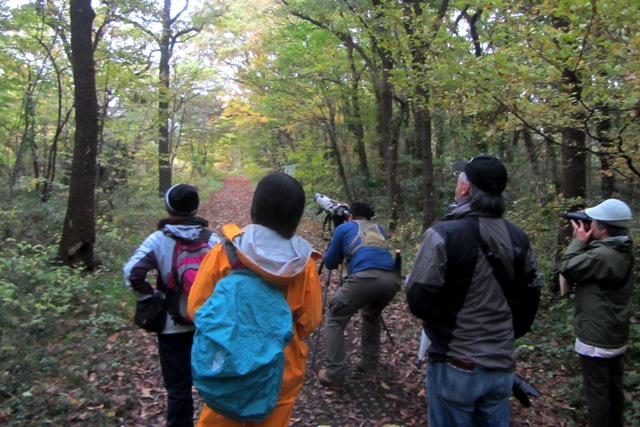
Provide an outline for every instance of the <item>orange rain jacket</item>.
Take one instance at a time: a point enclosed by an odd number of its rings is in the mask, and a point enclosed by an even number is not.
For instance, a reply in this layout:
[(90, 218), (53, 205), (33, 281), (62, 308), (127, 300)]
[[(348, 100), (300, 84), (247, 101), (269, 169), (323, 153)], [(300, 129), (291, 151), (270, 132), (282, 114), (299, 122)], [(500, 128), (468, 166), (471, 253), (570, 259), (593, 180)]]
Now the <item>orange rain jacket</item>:
[[(227, 224), (222, 229), (222, 235), (234, 244), (239, 259), (245, 267), (250, 269), (269, 282), (280, 287), (284, 292), (292, 313), (294, 336), (285, 349), (285, 366), (283, 383), (276, 407), (266, 420), (259, 423), (237, 422), (224, 417), (214, 411), (205, 404), (198, 423), (198, 427), (232, 427), (249, 426), (272, 427), (287, 427), (292, 411), (295, 398), (303, 385), (308, 349), (304, 339), (310, 336), (322, 320), (322, 300), (320, 281), (316, 267), (315, 261), (321, 259), (321, 255), (304, 240), (298, 237), (291, 239), (284, 239), (268, 228), (257, 225), (249, 225), (244, 230), (234, 224)], [(201, 264), (198, 274), (189, 294), (187, 312), (193, 319), (196, 312), (212, 294), (216, 283), (231, 272), (231, 265), (221, 242), (209, 252)]]

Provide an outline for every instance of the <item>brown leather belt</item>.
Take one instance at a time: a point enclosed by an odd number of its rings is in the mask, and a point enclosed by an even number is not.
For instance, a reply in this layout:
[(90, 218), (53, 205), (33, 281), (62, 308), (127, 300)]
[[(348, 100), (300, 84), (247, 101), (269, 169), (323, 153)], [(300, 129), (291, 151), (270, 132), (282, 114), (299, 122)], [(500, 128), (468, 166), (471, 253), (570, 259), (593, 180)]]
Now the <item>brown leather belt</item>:
[(447, 363), (459, 369), (466, 371), (471, 371), (475, 370), (476, 366), (476, 364), (470, 361), (455, 358), (451, 358), (447, 360)]

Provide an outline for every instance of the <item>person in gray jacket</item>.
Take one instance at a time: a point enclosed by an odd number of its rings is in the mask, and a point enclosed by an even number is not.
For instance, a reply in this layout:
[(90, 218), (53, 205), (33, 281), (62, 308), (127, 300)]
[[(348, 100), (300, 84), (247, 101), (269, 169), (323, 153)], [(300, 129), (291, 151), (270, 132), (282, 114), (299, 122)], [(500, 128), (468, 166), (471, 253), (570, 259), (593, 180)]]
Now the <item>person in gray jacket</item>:
[(559, 271), (569, 284), (575, 285), (575, 306), (574, 327), (576, 336), (575, 350), (579, 355), (583, 379), (583, 389), (587, 403), (589, 427), (616, 427), (624, 425), (623, 358), (627, 348), (629, 337), (631, 304), (634, 282), (634, 255), (633, 244), (628, 235), (627, 227), (631, 226), (632, 212), (625, 203), (617, 199), (608, 199), (594, 207), (587, 208), (584, 212), (591, 221), (571, 221), (574, 232), (572, 240), (559, 265)]
[[(174, 249), (180, 240), (188, 242), (202, 242), (203, 250), (208, 251), (219, 242), (220, 238), (208, 230), (208, 222), (203, 218), (195, 216), (199, 206), (199, 198), (197, 190), (192, 185), (178, 184), (171, 187), (165, 194), (165, 207), (170, 216), (161, 219), (157, 225), (157, 231), (148, 236), (123, 268), (126, 286), (134, 293), (139, 300), (162, 297), (167, 291), (167, 287), (174, 269)], [(181, 291), (176, 306), (177, 314), (168, 310), (162, 331), (157, 334), (161, 369), (167, 394), (167, 427), (193, 427), (194, 410), (193, 405), (191, 365), (191, 351), (195, 327), (188, 319), (186, 310), (187, 294)], [(155, 289), (148, 280), (148, 274), (153, 271), (157, 271), (157, 283)]]
[[(455, 192), (457, 204), (444, 220), (431, 227), (425, 234), (408, 281), (406, 290), (407, 302), (412, 313), (423, 321), (423, 328), (430, 341), (426, 381), (429, 427), (478, 426), (507, 427), (509, 423), (509, 397), (512, 391), (515, 367), (515, 338), (529, 330), (537, 309), (541, 286), (536, 257), (527, 237), (521, 229), (502, 218), (505, 208), (502, 195), (507, 183), (507, 170), (499, 159), (488, 155), (480, 155), (461, 165), (463, 172), (459, 175)], [(491, 260), (499, 262), (506, 278), (500, 281)], [(510, 308), (515, 301), (518, 310)]]

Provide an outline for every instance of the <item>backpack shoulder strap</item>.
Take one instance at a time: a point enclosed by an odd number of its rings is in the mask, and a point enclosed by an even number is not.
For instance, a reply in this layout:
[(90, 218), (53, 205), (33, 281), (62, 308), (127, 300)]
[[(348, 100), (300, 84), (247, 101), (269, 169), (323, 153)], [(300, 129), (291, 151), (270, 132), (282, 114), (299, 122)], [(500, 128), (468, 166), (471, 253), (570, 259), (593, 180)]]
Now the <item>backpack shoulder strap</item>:
[(228, 238), (223, 238), (222, 243), (226, 254), (229, 260), (232, 270), (242, 269), (244, 267), (238, 256), (237, 251), (231, 240), (227, 239)]
[[(357, 231), (355, 236), (350, 242), (348, 247), (347, 256), (351, 256), (355, 251), (355, 250), (361, 246), (364, 240), (364, 237), (362, 231), (362, 225), (360, 221), (359, 220), (355, 220), (352, 222), (356, 223), (357, 227)], [(360, 240), (360, 244), (356, 246), (356, 241), (357, 243), (359, 238)]]
[(386, 240), (379, 227), (378, 224), (370, 221), (354, 220), (358, 227), (357, 233), (350, 243), (348, 249), (348, 256), (350, 256), (363, 246), (370, 246), (382, 248), (382, 247), (386, 247)]
[(514, 225), (504, 219), (512, 245), (514, 260), (514, 278), (509, 276), (503, 263), (493, 252), (481, 236), (479, 229), (479, 220), (473, 217), (468, 221), (471, 226), (472, 232), (476, 238), (502, 289), (506, 300), (511, 310), (515, 339), (519, 338), (527, 333), (531, 328), (537, 310), (540, 293), (540, 288), (530, 286), (535, 280), (536, 270), (526, 271), (526, 259), (530, 244), (525, 234)]
[(213, 234), (211, 230), (207, 228), (203, 228), (200, 232), (199, 236), (198, 237), (195, 241), (202, 242), (208, 242)]

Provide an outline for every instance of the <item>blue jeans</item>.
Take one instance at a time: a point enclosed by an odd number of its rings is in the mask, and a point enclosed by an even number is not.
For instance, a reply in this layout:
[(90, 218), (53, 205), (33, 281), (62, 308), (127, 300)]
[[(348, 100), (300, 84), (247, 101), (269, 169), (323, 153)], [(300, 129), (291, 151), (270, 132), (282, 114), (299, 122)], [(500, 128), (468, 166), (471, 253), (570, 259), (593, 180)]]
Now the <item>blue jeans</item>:
[(471, 371), (461, 369), (444, 362), (429, 362), (427, 370), (426, 386), (427, 392), (429, 427), (509, 427), (509, 397), (512, 391), (513, 381), (513, 373), (505, 371), (489, 371), (477, 367)]

